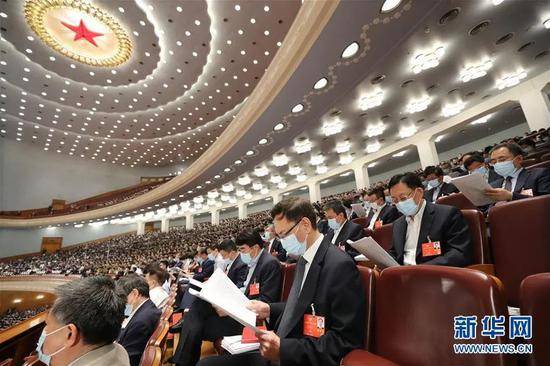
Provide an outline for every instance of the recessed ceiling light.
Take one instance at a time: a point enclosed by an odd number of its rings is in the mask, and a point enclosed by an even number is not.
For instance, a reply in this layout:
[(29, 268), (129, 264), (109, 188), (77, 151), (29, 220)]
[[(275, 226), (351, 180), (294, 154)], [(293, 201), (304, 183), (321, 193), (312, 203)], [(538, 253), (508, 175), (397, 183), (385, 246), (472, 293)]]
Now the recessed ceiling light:
[(301, 154), (305, 153), (311, 150), (312, 146), (312, 145), (311, 141), (307, 138), (303, 137), (298, 139), (294, 142), (294, 148), (296, 152), (296, 153)]
[(373, 162), (367, 165), (368, 168), (372, 168), (378, 164), (375, 162)]
[(297, 113), (301, 112), (304, 108), (303, 104), (300, 103), (296, 105), (291, 109), (292, 113)]
[(346, 165), (352, 162), (353, 160), (353, 158), (351, 154), (342, 154), (341, 156), (340, 154), (339, 163), (341, 165)]
[(410, 62), (413, 73), (418, 74), (424, 70), (437, 67), (439, 65), (440, 61), (444, 54), (445, 50), (443, 46), (437, 46), (431, 50), (425, 51), (417, 52)]
[(497, 6), (501, 4), (504, 0), (492, 0), (493, 4), (493, 5)]
[(319, 90), (325, 88), (328, 84), (328, 79), (325, 77), (323, 77), (316, 82), (313, 87), (315, 90)]
[(270, 8), (270, 7), (266, 5), (265, 7), (264, 5), (264, 10), (265, 12), (269, 12)]
[(546, 20), (543, 23), (544, 28), (549, 29), (550, 29), (550, 18)]
[(404, 150), (398, 153), (393, 154), (392, 157), (400, 157), (404, 156), (407, 152), (407, 150)]
[(269, 141), (265, 138), (261, 138), (263, 139), (260, 139), (258, 143), (261, 145), (265, 144)]
[(377, 141), (376, 141), (369, 144), (367, 144), (366, 151), (368, 153), (373, 153), (381, 149), (381, 144)]
[(411, 100), (406, 107), (406, 112), (410, 114), (413, 114), (422, 111), (426, 110), (431, 102), (431, 97), (427, 96), (418, 99), (412, 100)]
[(326, 136), (330, 136), (341, 132), (343, 128), (343, 121), (338, 118), (333, 118), (335, 119), (325, 121), (322, 126), (322, 130), (324, 135)]
[(249, 149), (246, 153), (247, 156), (250, 156), (254, 154), (254, 151), (250, 150)]
[(499, 90), (519, 84), (520, 80), (524, 79), (527, 75), (526, 71), (522, 69), (518, 70), (518, 71), (506, 74), (504, 74), (501, 78), (497, 79), (496, 85)]
[(9, 17), (8, 16), (6, 13), (2, 12), (0, 12), (0, 17), (5, 18)]
[(435, 142), (437, 143), (441, 141), (444, 137), (444, 135), (440, 135), (436, 137), (434, 141)]
[(289, 158), (283, 153), (278, 153), (273, 156), (272, 162), (276, 167), (280, 167), (285, 165), (288, 164)]
[(324, 174), (328, 171), (328, 167), (324, 165), (320, 165), (316, 167), (316, 173), (320, 175), (323, 174)]
[(492, 116), (492, 114), (491, 114), (484, 116), (475, 120), (470, 123), (472, 125), (485, 124)]
[(486, 59), (476, 64), (470, 64), (466, 66), (461, 70), (460, 75), (460, 79), (465, 83), (471, 80), (476, 79), (482, 77), (486, 75), (488, 70), (493, 66), (493, 61), (490, 59)]
[(464, 109), (465, 105), (463, 101), (456, 101), (458, 102), (445, 104), (442, 108), (442, 110), (441, 114), (445, 117), (449, 117), (457, 114)]
[(351, 44), (346, 47), (343, 51), (341, 55), (342, 58), (349, 58), (353, 56), (358, 52), (359, 48), (359, 44), (356, 42), (352, 42)]
[(402, 1), (403, 0), (385, 0), (382, 6), (380, 11), (381, 13), (385, 13), (390, 12), (394, 10), (399, 6)]
[(381, 105), (384, 95), (384, 91), (380, 89), (377, 90), (360, 98), (359, 103), (359, 108), (364, 111), (368, 110), (370, 109)]
[(241, 6), (238, 4), (236, 4), (234, 8), (235, 8), (236, 11), (240, 11), (241, 10)]
[(310, 164), (314, 166), (321, 165), (325, 160), (325, 156), (321, 154), (314, 154), (316, 155), (312, 155), (310, 159)]
[(274, 131), (278, 131), (284, 128), (284, 124), (283, 123), (279, 123), (275, 125), (273, 129)]
[(376, 124), (370, 124), (367, 126), (367, 130), (366, 133), (368, 137), (373, 137), (381, 135), (384, 131), (386, 127), (384, 123), (382, 122), (380, 122)]
[(406, 138), (412, 136), (416, 133), (417, 129), (416, 126), (412, 125), (411, 126), (403, 127), (400, 129), (399, 134), (401, 138)]
[(345, 153), (349, 151), (351, 147), (351, 144), (349, 140), (345, 140), (337, 143), (335, 148), (336, 152), (340, 154)]

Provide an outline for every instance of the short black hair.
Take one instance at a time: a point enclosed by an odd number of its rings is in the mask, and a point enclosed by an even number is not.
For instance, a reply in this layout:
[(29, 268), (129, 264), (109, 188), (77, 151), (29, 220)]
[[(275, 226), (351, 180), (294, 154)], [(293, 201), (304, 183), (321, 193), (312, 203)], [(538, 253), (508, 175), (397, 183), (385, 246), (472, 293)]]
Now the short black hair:
[(427, 166), (424, 170), (424, 176), (428, 177), (426, 176), (433, 174), (437, 177), (440, 177), (444, 175), (442, 168), (435, 166)]
[(534, 148), (536, 147), (536, 145), (535, 141), (530, 138), (527, 138), (520, 141), (520, 145), (525, 145), (530, 146)]
[(208, 254), (207, 252), (207, 248), (203, 247), (199, 247), (198, 246), (197, 251), (199, 255)]
[(389, 182), (388, 187), (390, 189), (394, 186), (399, 183), (403, 183), (409, 187), (410, 188), (414, 189), (419, 188), (423, 188), (422, 182), (417, 174), (416, 174), (412, 172), (408, 172), (404, 173), (395, 175), (391, 178)]
[(347, 218), (346, 208), (344, 206), (341, 201), (337, 200), (331, 200), (324, 205), (323, 209), (326, 213), (329, 209), (333, 211), (336, 215), (338, 215), (342, 213), (345, 218)]
[(263, 241), (258, 231), (253, 229), (247, 229), (242, 231), (237, 235), (236, 240), (236, 246), (248, 245), (250, 247), (257, 245), (261, 248), (263, 247)]
[(480, 152), (476, 151), (471, 151), (469, 152), (463, 153), (460, 160), (463, 161), (464, 157), (467, 156), (477, 154)]
[(124, 310), (127, 299), (116, 288), (114, 280), (105, 276), (79, 278), (56, 288), (57, 298), (54, 303), (51, 310), (52, 315), (62, 324), (74, 324), (81, 335), (84, 344), (93, 345), (105, 345), (114, 342), (119, 334), (124, 317)]
[(473, 163), (477, 162), (484, 163), (485, 161), (484, 157), (483, 156), (479, 154), (475, 154), (475, 155), (470, 156), (464, 163), (465, 168), (468, 169)]
[(169, 264), (168, 260), (162, 260), (159, 262), (163, 264), (167, 267), (169, 266)]
[(139, 295), (143, 297), (149, 297), (149, 287), (147, 283), (144, 278), (136, 274), (129, 274), (122, 277), (116, 282), (117, 288), (120, 292), (126, 296), (134, 289), (138, 290)]
[(519, 156), (523, 156), (524, 152), (520, 146), (516, 143), (504, 142), (506, 143), (500, 143), (493, 147), (490, 153), (492, 154), (495, 150), (502, 148), (506, 148), (514, 157)]
[(227, 252), (234, 251), (236, 251), (236, 245), (234, 241), (230, 239), (224, 239), (218, 246), (219, 250), (223, 250)]
[(370, 190), (368, 193), (369, 196), (374, 195), (375, 195), (377, 199), (383, 199), (385, 198), (384, 189), (383, 187), (378, 187)]
[(303, 217), (308, 218), (313, 228), (316, 228), (316, 219), (317, 217), (314, 209), (311, 203), (304, 199), (296, 197), (289, 197), (279, 202), (274, 206), (270, 212), (270, 215), (272, 219), (281, 215), (288, 220), (295, 223), (299, 222)]
[(144, 274), (149, 274), (149, 277), (155, 277), (157, 282), (162, 285), (169, 277), (167, 272), (161, 268), (157, 262), (154, 262), (145, 267)]

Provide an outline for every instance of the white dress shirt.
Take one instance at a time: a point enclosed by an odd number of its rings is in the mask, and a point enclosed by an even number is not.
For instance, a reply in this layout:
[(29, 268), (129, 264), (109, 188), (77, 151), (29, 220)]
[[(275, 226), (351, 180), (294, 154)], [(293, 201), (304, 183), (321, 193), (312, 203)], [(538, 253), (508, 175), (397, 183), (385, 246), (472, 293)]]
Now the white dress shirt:
[(340, 232), (347, 221), (346, 219), (340, 226), (339, 229), (334, 231), (334, 234), (331, 241), (333, 245), (334, 244), (335, 244), (337, 238)]
[(306, 279), (311, 264), (320, 246), (320, 245), (324, 238), (324, 234), (320, 234), (316, 241), (308, 248), (302, 256), (304, 260), (306, 260), (305, 266), (304, 273), (301, 285), (300, 290), (302, 289)]
[(413, 216), (407, 216), (406, 219), (407, 224), (406, 239), (404, 249), (404, 265), (416, 265), (416, 257), (418, 241), (421, 225), (422, 219), (426, 204), (426, 200), (422, 199), (421, 205), (417, 213)]
[(168, 295), (161, 286), (157, 286), (152, 289), (150, 289), (149, 294), (149, 296), (151, 300), (157, 307), (157, 308), (161, 308), (168, 297)]
[[(523, 169), (524, 168), (519, 168), (521, 169), (517, 169), (511, 176), (511, 192), (514, 192), (518, 177), (519, 177), (519, 175)], [(504, 178), (501, 189), (502, 188), (505, 188), (506, 180), (506, 178)]]
[(443, 184), (444, 183), (440, 183), (437, 187), (435, 187), (433, 192), (432, 199), (433, 202), (436, 202), (439, 193)]
[(240, 289), (244, 292), (242, 293), (246, 292), (246, 288), (247, 288), (254, 272), (260, 257), (264, 250), (265, 249), (261, 249), (261, 250), (256, 257), (251, 259), (251, 261), (248, 265), (249, 269), (246, 280), (245, 281), (242, 288)]
[(381, 206), (379, 206), (377, 210), (374, 210), (374, 214), (371, 219), (368, 227), (369, 229), (373, 230), (375, 226), (376, 221), (377, 221), (380, 214), (382, 210), (386, 205), (386, 203), (385, 203)]

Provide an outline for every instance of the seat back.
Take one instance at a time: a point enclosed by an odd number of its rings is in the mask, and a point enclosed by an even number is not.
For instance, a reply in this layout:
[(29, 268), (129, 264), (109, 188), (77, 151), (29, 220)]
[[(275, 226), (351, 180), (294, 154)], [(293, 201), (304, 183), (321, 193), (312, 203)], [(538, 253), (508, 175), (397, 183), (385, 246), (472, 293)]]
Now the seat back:
[(477, 209), (477, 207), (467, 198), (461, 193), (458, 193), (438, 198), (436, 202), (438, 204), (453, 206), (461, 210), (472, 209)]
[(165, 344), (168, 332), (170, 326), (168, 322), (168, 321), (160, 319), (157, 325), (147, 344), (149, 345), (153, 345), (158, 347), (163, 348)]
[(374, 230), (372, 234), (372, 238), (383, 248), (386, 250), (390, 249), (392, 245), (392, 239), (393, 225), (391, 224), (386, 224)]
[(550, 168), (550, 160), (546, 160), (541, 162), (530, 166), (526, 168), (527, 170), (539, 168)]
[(285, 302), (288, 298), (292, 285), (294, 278), (295, 268), (296, 264), (283, 264), (283, 279), (281, 295), (281, 301)]
[(486, 264), (491, 263), (489, 256), (489, 251), (487, 237), (487, 233), (485, 221), (483, 214), (477, 210), (461, 210), (463, 216), (468, 224), (473, 246), (474, 264)]
[[(441, 365), (452, 366), (511, 365), (514, 360), (503, 354), (455, 354), (452, 343), (492, 343), (503, 344), (508, 343), (504, 337), (497, 337), (493, 340), (481, 336), (481, 320), (486, 315), (505, 316), (507, 312), (505, 294), (496, 279), (482, 272), (463, 268), (425, 265), (392, 267), (382, 271), (376, 287), (375, 310), (374, 353), (401, 365)], [(463, 315), (477, 316), (476, 340), (455, 340), (454, 317)]]
[(534, 159), (538, 161), (544, 160), (542, 158), (542, 157), (547, 154), (550, 153), (550, 150), (548, 149), (542, 149), (529, 154), (526, 156), (524, 161), (530, 159)]
[(162, 352), (159, 347), (157, 347), (153, 345), (147, 345), (142, 355), (139, 366), (158, 366), (162, 365)]
[(364, 228), (367, 228), (369, 223), (369, 220), (368, 222), (367, 217), (358, 217), (360, 218), (356, 218), (350, 221), (352, 221), (352, 222), (360, 225)]
[(545, 154), (540, 157), (540, 160), (541, 162), (550, 161), (550, 152), (547, 151)]
[(523, 159), (521, 166), (525, 168), (536, 164), (539, 162), (538, 159), (534, 158)]
[(160, 318), (162, 320), (169, 320), (172, 315), (173, 311), (173, 304), (174, 303), (170, 304), (169, 303), (165, 306)]
[(13, 361), (13, 359), (9, 358), (10, 359), (6, 359), (0, 362), (0, 366), (11, 366)]
[(548, 217), (550, 210), (550, 196), (542, 196), (513, 201), (491, 208), (488, 216), (491, 235), (491, 252), (496, 276), (501, 280), (506, 288), (510, 305), (519, 306), (519, 287), (522, 280), (529, 275), (546, 272), (550, 272), (550, 227)]
[(374, 326), (374, 302), (375, 290), (376, 282), (379, 276), (379, 272), (374, 269), (362, 266), (357, 266), (359, 271), (365, 292), (366, 298), (365, 324), (365, 329), (364, 350), (371, 350), (374, 344), (373, 332)]
[(520, 286), (520, 308), (522, 314), (532, 316), (532, 338), (526, 342), (533, 344), (533, 353), (528, 355), (528, 366), (546, 365), (550, 365), (550, 350), (548, 346), (550, 343), (550, 273), (542, 273), (526, 277), (522, 282)]

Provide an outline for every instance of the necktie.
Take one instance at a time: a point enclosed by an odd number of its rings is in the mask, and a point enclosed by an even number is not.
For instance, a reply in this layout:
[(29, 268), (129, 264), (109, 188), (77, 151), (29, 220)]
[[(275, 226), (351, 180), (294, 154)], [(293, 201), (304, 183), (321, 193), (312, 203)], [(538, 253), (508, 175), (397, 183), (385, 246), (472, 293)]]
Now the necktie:
[(301, 291), (301, 287), (305, 270), (305, 264), (308, 262), (301, 256), (297, 263), (295, 270), (295, 275), (288, 299), (282, 316), (281, 321), (277, 330), (277, 334), (283, 337), (287, 335), (290, 329), (286, 329), (291, 326), (290, 322), (293, 311), (296, 305)]
[(367, 216), (367, 226), (369, 225), (371, 220), (374, 215), (374, 209), (371, 208), (369, 211), (368, 215)]
[(512, 190), (512, 177), (507, 177), (505, 180), (504, 190), (505, 188), (506, 190), (511, 192)]

